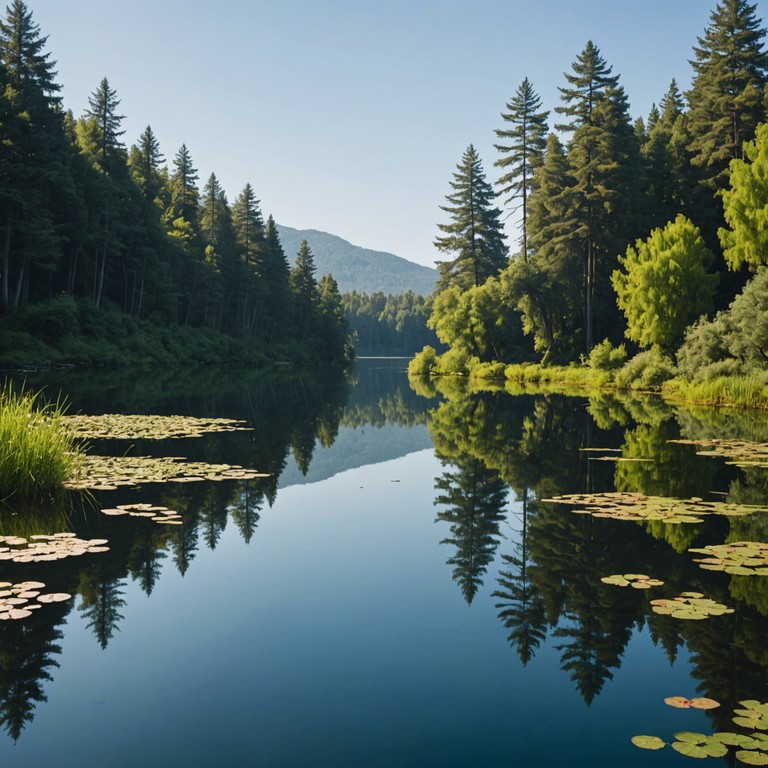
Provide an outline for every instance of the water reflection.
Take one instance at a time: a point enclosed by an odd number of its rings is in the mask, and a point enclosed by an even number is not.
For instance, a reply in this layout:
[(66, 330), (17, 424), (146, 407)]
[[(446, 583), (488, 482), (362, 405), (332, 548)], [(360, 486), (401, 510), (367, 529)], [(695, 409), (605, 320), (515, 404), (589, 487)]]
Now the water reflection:
[[(179, 413), (246, 420), (254, 429), (193, 440), (100, 441), (93, 446), (100, 453), (174, 456), (253, 467), (270, 475), (256, 480), (154, 485), (95, 494), (95, 505), (0, 514), (0, 532), (26, 536), (60, 530), (109, 540), (110, 551), (51, 563), (5, 564), (0, 579), (41, 579), (50, 589), (77, 595), (72, 601), (50, 605), (22, 621), (0, 621), (0, 725), (16, 741), (42, 702), (61, 653), (62, 627), (71, 611), (79, 614), (99, 647), (107, 648), (125, 620), (130, 581), (152, 596), (167, 570), (188, 574), (200, 552), (218, 550), (228, 525), (246, 544), (258, 539), (260, 522), (284, 488), (285, 478), (311, 477), (313, 468), (331, 454), (338, 460), (323, 476), (361, 465), (360, 443), (350, 439), (350, 451), (332, 453), (351, 434), (373, 438), (374, 448), (363, 458), (366, 464), (404, 454), (388, 429), (427, 430), (442, 468), (433, 480), (435, 536), (456, 588), (446, 579), (456, 600), (475, 605), (487, 597), (516, 664), (531, 665), (547, 644), (556, 651), (561, 670), (587, 704), (595, 701), (619, 669), (633, 635), (644, 627), (673, 664), (684, 647), (691, 651), (699, 693), (719, 700), (723, 706), (709, 714), (715, 727), (729, 730), (728, 712), (743, 698), (767, 699), (768, 578), (736, 576), (700, 569), (686, 549), (729, 540), (768, 541), (768, 514), (739, 518), (711, 518), (700, 524), (632, 523), (573, 514), (569, 508), (541, 501), (558, 494), (620, 490), (654, 495), (688, 497), (717, 493), (731, 501), (768, 504), (768, 472), (696, 456), (693, 447), (668, 441), (742, 435), (767, 440), (768, 422), (751, 414), (746, 416), (674, 409), (656, 399), (584, 398), (468, 391), (461, 381), (408, 383), (401, 364), (370, 361), (355, 369), (351, 377), (204, 371), (197, 378), (184, 369), (149, 376), (90, 373), (45, 382), (49, 389), (68, 391), (72, 409), (87, 412)], [(665, 580), (663, 596), (694, 590), (737, 609), (735, 614), (709, 621), (682, 622), (652, 612), (649, 600), (662, 595), (601, 583), (601, 576), (628, 572), (649, 574)], [(146, 519), (101, 516), (95, 508), (142, 502), (177, 510), (184, 524), (163, 526)], [(645, 461), (604, 461), (592, 448), (613, 449), (611, 456)]]
[[(737, 426), (738, 415), (674, 409), (654, 398), (625, 400), (613, 395), (587, 399), (468, 392), (458, 381), (415, 383), (422, 395), (446, 397), (431, 413), (429, 429), (438, 455), (448, 470), (435, 480), (438, 524), (450, 523), (451, 537), (443, 540), (455, 548), (453, 577), (468, 602), (475, 597), (492, 565), (510, 490), (516, 498), (515, 513), (507, 517), (514, 529), (502, 546), (495, 585), (489, 587), (509, 643), (523, 665), (529, 664), (547, 638), (551, 637), (562, 667), (588, 705), (618, 670), (633, 633), (648, 625), (654, 642), (662, 646), (672, 664), (683, 645), (691, 651), (700, 693), (723, 703), (711, 716), (716, 726), (727, 730), (727, 715), (740, 699), (768, 699), (766, 633), (768, 629), (768, 579), (702, 571), (687, 552), (688, 547), (729, 540), (768, 541), (768, 512), (741, 518), (712, 518), (701, 524), (629, 523), (574, 514), (567, 508), (540, 501), (557, 494), (615, 490), (679, 498), (719, 494), (729, 500), (768, 505), (768, 473), (754, 468), (739, 469), (697, 456), (692, 446), (669, 442), (682, 437), (696, 439), (745, 434), (766, 441), (768, 421), (745, 413)], [(737, 609), (734, 615), (711, 621), (683, 622), (652, 612), (646, 590), (623, 589), (600, 582), (602, 576), (627, 572), (651, 574), (666, 581), (665, 595), (695, 590)], [(607, 462), (589, 449), (614, 449)]]

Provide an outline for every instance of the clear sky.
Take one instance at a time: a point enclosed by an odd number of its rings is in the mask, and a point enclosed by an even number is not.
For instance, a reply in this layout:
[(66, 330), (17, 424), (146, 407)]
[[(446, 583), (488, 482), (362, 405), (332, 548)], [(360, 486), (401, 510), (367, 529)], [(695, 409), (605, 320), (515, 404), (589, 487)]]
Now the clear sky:
[[(252, 184), (264, 213), (285, 226), (328, 231), (361, 246), (390, 252), (429, 266), (438, 256), (433, 244), (452, 174), (470, 142), (479, 150), (489, 182), (498, 179), (494, 130), (503, 127), (501, 112), (527, 76), (548, 110), (557, 107), (565, 73), (591, 38), (628, 93), (633, 118), (645, 117), (675, 77), (683, 91), (690, 85), (692, 48), (707, 26), (717, 0), (216, 0), (26, 0), (57, 64), (64, 105), (80, 117), (102, 77), (117, 91), (127, 146), (150, 124), (169, 164), (183, 142), (188, 146), (202, 183), (215, 172), (232, 203), (247, 182)], [(757, 0), (758, 16), (768, 23), (768, 0)]]

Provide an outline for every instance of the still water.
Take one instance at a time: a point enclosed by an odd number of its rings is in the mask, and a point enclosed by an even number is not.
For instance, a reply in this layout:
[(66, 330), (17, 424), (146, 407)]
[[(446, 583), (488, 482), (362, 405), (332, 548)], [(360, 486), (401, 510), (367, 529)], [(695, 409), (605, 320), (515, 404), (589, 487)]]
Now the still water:
[[(91, 452), (183, 457), (253, 467), (271, 476), (245, 482), (162, 484), (95, 493), (96, 506), (69, 512), (68, 531), (109, 541), (110, 550), (50, 563), (0, 563), (0, 581), (39, 580), (73, 599), (45, 606), (25, 620), (0, 622), (0, 765), (5, 766), (559, 766), (673, 766), (687, 760), (669, 747), (653, 753), (630, 744), (634, 734), (654, 734), (671, 743), (675, 731), (733, 731), (732, 711), (742, 699), (768, 700), (768, 578), (702, 570), (687, 549), (727, 540), (768, 540), (768, 513), (682, 524), (632, 522), (574, 514), (572, 506), (541, 501), (559, 494), (615, 490), (766, 505), (768, 469), (742, 469), (670, 440), (733, 437), (766, 440), (768, 425), (764, 416), (680, 411), (655, 402), (464, 392), (457, 383), (410, 388), (402, 360), (361, 360), (349, 375), (320, 378), (236, 372), (69, 373), (26, 382), (69, 397), (71, 412), (163, 413), (244, 419), (253, 430), (178, 440), (92, 441)], [(694, 590), (736, 610), (733, 614), (685, 622), (652, 612), (650, 601)], [(102, 516), (98, 509), (138, 502), (163, 505), (182, 514), (183, 526), (162, 526), (143, 518)], [(63, 530), (40, 512), (31, 523), (3, 516), (1, 534)], [(601, 583), (605, 575), (645, 573), (665, 582), (649, 591)], [(672, 695), (714, 697), (722, 706), (708, 711), (669, 708), (662, 700)], [(601, 460), (614, 455), (646, 461)]]

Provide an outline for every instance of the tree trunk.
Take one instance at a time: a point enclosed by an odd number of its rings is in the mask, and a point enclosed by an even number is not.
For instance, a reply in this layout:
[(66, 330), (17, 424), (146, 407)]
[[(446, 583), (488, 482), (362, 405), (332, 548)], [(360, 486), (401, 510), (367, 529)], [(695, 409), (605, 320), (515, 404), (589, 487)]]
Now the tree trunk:
[(12, 214), (11, 206), (9, 203), (7, 214), (5, 235), (3, 240), (2, 261), (2, 267), (0, 267), (0, 279), (2, 282), (2, 304), (4, 308), (8, 308), (9, 302), (9, 296), (8, 289), (10, 277), (10, 246), (11, 236)]

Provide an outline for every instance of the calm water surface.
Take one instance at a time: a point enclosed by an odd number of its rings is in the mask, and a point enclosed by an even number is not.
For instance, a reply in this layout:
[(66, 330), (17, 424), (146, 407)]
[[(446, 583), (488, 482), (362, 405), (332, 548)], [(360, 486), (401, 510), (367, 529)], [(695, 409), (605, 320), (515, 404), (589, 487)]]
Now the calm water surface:
[[(99, 508), (140, 501), (164, 505), (183, 514), (184, 526), (160, 526), (146, 519), (102, 516), (95, 508), (71, 514), (69, 531), (109, 540), (110, 551), (52, 563), (0, 563), (0, 580), (39, 579), (73, 600), (43, 607), (26, 620), (0, 622), (0, 766), (59, 766), (667, 766), (686, 764), (671, 748), (648, 752), (629, 743), (635, 734), (655, 734), (670, 742), (675, 731), (734, 730), (729, 712), (742, 699), (768, 700), (768, 580), (701, 570), (686, 549), (732, 538), (768, 540), (768, 515), (708, 519), (702, 524), (640, 524), (573, 514), (571, 507), (541, 502), (554, 494), (616, 490), (766, 504), (766, 470), (740, 470), (669, 439), (738, 436), (765, 440), (768, 429), (763, 416), (675, 411), (655, 401), (468, 394), (454, 384), (440, 391), (409, 387), (403, 361), (359, 361), (350, 376), (321, 379), (222, 371), (51, 375), (28, 383), (68, 394), (73, 412), (175, 413), (245, 419), (254, 430), (187, 440), (94, 441), (92, 452), (175, 456), (254, 467), (272, 476), (252, 482), (160, 484), (96, 493)], [(650, 612), (649, 600), (695, 590), (737, 609), (733, 615), (686, 623)], [(666, 583), (648, 592), (605, 585), (600, 577), (627, 572), (652, 574)], [(715, 697), (723, 706), (710, 712), (670, 709), (662, 701), (670, 695)], [(5, 514), (1, 533), (54, 532), (62, 527), (42, 514), (29, 524)], [(583, 448), (613, 448), (650, 462), (599, 461)]]

